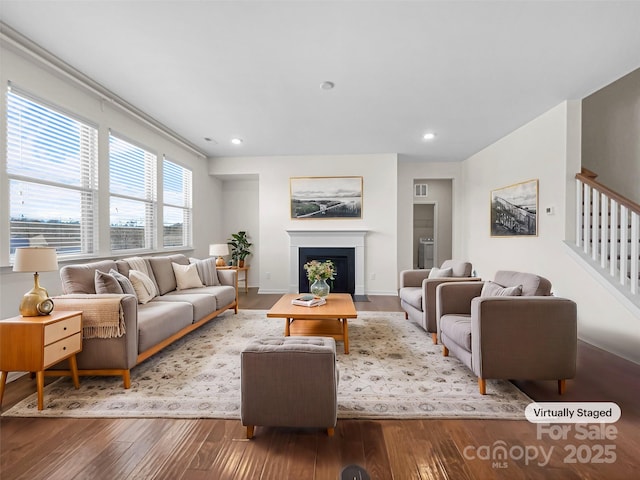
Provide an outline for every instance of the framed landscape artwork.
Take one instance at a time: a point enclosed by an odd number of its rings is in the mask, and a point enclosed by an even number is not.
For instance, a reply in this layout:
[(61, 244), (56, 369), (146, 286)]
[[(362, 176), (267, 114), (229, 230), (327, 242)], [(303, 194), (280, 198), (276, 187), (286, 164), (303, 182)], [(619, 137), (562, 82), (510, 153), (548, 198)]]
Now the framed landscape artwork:
[(533, 236), (537, 236), (538, 185), (538, 179), (523, 182), (491, 191), (491, 221), (490, 228), (492, 237)]
[(363, 180), (361, 176), (347, 176), (343, 177), (290, 177), (290, 206), (292, 219), (329, 219), (352, 218), (362, 218), (362, 208)]

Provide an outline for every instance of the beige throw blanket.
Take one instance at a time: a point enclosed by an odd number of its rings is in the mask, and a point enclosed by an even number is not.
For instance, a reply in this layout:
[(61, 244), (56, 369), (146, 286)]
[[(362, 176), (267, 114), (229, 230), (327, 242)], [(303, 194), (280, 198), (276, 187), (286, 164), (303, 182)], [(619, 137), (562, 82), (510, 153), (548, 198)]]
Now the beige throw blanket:
[(130, 269), (136, 270), (141, 272), (150, 277), (151, 276), (148, 268), (147, 263), (144, 258), (140, 257), (130, 257), (124, 259), (129, 265)]
[(73, 294), (54, 298), (54, 303), (57, 310), (82, 310), (83, 339), (98, 338), (115, 338), (123, 336), (125, 332), (124, 312), (121, 303), (123, 295), (117, 294), (102, 294), (98, 296), (94, 295)]

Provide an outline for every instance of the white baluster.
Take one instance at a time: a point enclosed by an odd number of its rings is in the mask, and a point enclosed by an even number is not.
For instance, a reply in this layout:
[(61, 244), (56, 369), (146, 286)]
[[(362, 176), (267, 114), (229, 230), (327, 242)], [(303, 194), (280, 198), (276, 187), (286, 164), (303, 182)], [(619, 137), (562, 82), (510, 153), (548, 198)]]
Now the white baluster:
[(628, 249), (629, 233), (628, 210), (626, 206), (621, 206), (620, 209), (620, 273), (619, 280), (621, 285), (626, 285), (628, 281), (627, 276), (628, 269), (627, 266), (628, 254), (629, 256)]
[(599, 212), (599, 194), (595, 187), (592, 191), (592, 211), (591, 234), (592, 241), (591, 246), (591, 256), (594, 261), (597, 261), (598, 257), (599, 239), (600, 241), (599, 228), (600, 223)]
[(609, 212), (608, 207), (608, 198), (603, 192), (601, 195), (601, 207), (600, 211), (601, 215), (601, 232), (600, 239), (601, 243), (600, 254), (600, 261), (602, 269), (606, 269), (607, 265), (607, 256), (609, 252), (609, 248), (608, 243), (610, 239), (610, 232), (608, 229)]
[(619, 239), (618, 230), (618, 218), (619, 213), (618, 204), (615, 200), (612, 199), (610, 208), (611, 210), (610, 247), (610, 252), (609, 256), (610, 260), (610, 275), (615, 278), (617, 271), (618, 245), (618, 237)]
[(631, 211), (631, 252), (630, 285), (631, 293), (635, 296), (638, 292), (639, 270), (639, 234), (638, 230), (639, 226), (639, 217), (637, 213)]

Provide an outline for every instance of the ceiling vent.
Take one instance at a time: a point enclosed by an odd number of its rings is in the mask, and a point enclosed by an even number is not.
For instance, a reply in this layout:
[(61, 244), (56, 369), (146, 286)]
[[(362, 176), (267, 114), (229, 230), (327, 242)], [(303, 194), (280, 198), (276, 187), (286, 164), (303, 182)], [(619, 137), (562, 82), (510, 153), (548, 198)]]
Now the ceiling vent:
[(414, 185), (415, 189), (415, 197), (427, 197), (428, 195), (428, 184), (416, 184)]

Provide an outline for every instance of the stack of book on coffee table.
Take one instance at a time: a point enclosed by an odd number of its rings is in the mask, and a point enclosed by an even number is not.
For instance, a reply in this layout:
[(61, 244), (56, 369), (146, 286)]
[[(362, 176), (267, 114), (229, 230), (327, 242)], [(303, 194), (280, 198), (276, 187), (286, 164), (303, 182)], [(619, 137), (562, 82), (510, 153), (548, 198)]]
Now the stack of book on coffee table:
[(318, 306), (326, 304), (326, 299), (310, 294), (301, 294), (301, 295), (291, 300), (291, 303), (294, 305), (310, 307)]

